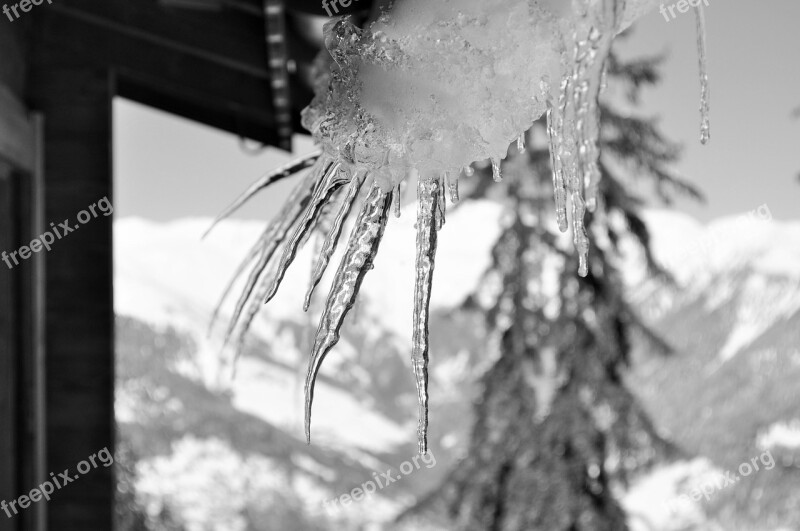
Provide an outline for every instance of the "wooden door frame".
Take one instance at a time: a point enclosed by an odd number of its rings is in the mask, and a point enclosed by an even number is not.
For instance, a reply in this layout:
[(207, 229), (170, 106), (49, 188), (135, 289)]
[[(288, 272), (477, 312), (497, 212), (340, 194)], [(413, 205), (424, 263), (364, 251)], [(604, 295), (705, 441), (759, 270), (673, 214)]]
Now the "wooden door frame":
[[(41, 483), (46, 477), (44, 366), (45, 355), (44, 300), (44, 256), (37, 253), (16, 267), (11, 260), (0, 262), (0, 501), (11, 501), (29, 492), (32, 487)], [(20, 104), (13, 99), (0, 97), (0, 137), (5, 140), (0, 150), (0, 251), (9, 253), (28, 243), (41, 229), (43, 209), (42, 185), (41, 156), (41, 117), (28, 117)], [(35, 505), (9, 518), (5, 512), (0, 513), (0, 531), (43, 531), (46, 525), (46, 508), (42, 505)]]

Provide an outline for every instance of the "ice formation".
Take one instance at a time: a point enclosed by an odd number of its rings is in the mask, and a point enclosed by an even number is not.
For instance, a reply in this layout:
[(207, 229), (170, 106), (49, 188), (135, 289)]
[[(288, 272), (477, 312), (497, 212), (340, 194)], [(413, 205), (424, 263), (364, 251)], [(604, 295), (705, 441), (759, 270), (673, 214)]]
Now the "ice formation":
[[(550, 143), (557, 225), (562, 232), (568, 230), (571, 217), (574, 243), (579, 255), (579, 274), (588, 275), (589, 240), (583, 221), (585, 210), (594, 210), (598, 179), (599, 95), (605, 85), (605, 64), (614, 36), (659, 2), (652, 0), (403, 0), (365, 29), (358, 28), (346, 18), (333, 19), (325, 28), (325, 42), (331, 65), (317, 78), (315, 99), (303, 113), (303, 123), (322, 150), (262, 178), (225, 212), (225, 216), (266, 185), (286, 174), (286, 169), (313, 167), (249, 254), (236, 276), (252, 267), (226, 335), (242, 338), (262, 301), (273, 297), (298, 248), (323, 217), (324, 205), (343, 195), (320, 254), (304, 304), (307, 310), (313, 293), (332, 257), (346, 220), (362, 188), (368, 189), (324, 307), (311, 356), (306, 385), (306, 436), (310, 442), (310, 422), (315, 380), (324, 357), (338, 341), (341, 324), (355, 302), (359, 287), (377, 252), (391, 210), (399, 214), (400, 190), (406, 180), (416, 180), (418, 198), (417, 275), (414, 293), (412, 364), (419, 396), (419, 452), (427, 452), (428, 400), (428, 316), (438, 230), (444, 225), (447, 198), (458, 201), (458, 176), (472, 176), (471, 163), (490, 159), (495, 182), (502, 179), (501, 164), (512, 141), (523, 151), (525, 131), (546, 111)], [(708, 92), (702, 7), (696, 8), (702, 92), (702, 141), (708, 140)], [(276, 267), (273, 263), (279, 246), (284, 246)]]
[(701, 100), (700, 104), (701, 122), (701, 131), (700, 138), (702, 143), (705, 144), (710, 140), (710, 131), (709, 102), (710, 94), (707, 67), (706, 39), (705, 18), (704, 9), (701, 4), (695, 8), (698, 55), (701, 89)]

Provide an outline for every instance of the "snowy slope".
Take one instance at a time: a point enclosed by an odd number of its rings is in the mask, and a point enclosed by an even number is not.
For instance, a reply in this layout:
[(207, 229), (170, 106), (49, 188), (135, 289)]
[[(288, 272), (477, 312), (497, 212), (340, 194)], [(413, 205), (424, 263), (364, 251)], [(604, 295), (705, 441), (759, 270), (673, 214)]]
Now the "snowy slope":
[(726, 323), (728, 334), (717, 352), (716, 364), (723, 364), (755, 341), (776, 324), (789, 319), (800, 311), (800, 222), (775, 222), (765, 205), (751, 212), (718, 220), (704, 226), (683, 215), (667, 211), (651, 211), (644, 217), (653, 234), (652, 242), (655, 258), (675, 276), (677, 286), (666, 289), (662, 283), (647, 278), (640, 261), (632, 260), (626, 264), (626, 278), (631, 289), (631, 297), (650, 320), (655, 322), (691, 304), (701, 301), (704, 312), (710, 313), (723, 308), (731, 314), (732, 322)]
[[(382, 470), (414, 455), (416, 399), (408, 366), (413, 290), (414, 211), (411, 204), (399, 220), (391, 218), (374, 270), (367, 275), (359, 302), (345, 327), (343, 339), (326, 361), (318, 388), (313, 427), (314, 447), (333, 454), (305, 454), (302, 430), (302, 387), (309, 344), (334, 265), (318, 291), (310, 316), (301, 312), (311, 264), (313, 241), (299, 254), (276, 298), (263, 309), (253, 328), (253, 345), (238, 365), (237, 379), (230, 381), (228, 361), (219, 344), (224, 322), (209, 339), (206, 332), (212, 309), (241, 258), (263, 229), (263, 223), (234, 220), (223, 223), (205, 240), (199, 239), (211, 220), (186, 219), (164, 224), (129, 218), (115, 222), (115, 311), (161, 334), (171, 329), (187, 337), (192, 355), (166, 368), (174, 376), (230, 398), (230, 410), (259, 420), (291, 439), (291, 461), (304, 463), (309, 475), (292, 476), (293, 483), (314, 485), (308, 492), (296, 487), (308, 513), (314, 513), (321, 496), (334, 496), (369, 478), (370, 470)], [(752, 374), (754, 359), (780, 360), (800, 343), (800, 222), (779, 222), (754, 215), (719, 220), (704, 227), (684, 214), (652, 210), (644, 216), (650, 226), (655, 256), (675, 272), (678, 287), (666, 286), (644, 276), (640, 258), (632, 250), (622, 266), (632, 300), (665, 337), (676, 338), (680, 351), (697, 352), (687, 376), (686, 361), (646, 361), (632, 379), (659, 426), (696, 454), (714, 457), (715, 443), (731, 446), (724, 436), (710, 443), (706, 426), (681, 398), (715, 388), (714, 377), (723, 382)], [(501, 208), (492, 202), (468, 203), (451, 212), (441, 234), (432, 303), (436, 310), (456, 307), (474, 288), (488, 263), (489, 250), (498, 233)], [(487, 352), (466, 339), (450, 353), (439, 347), (432, 363), (432, 388), (437, 390), (435, 417), (440, 448), (449, 450), (451, 464), (463, 446), (477, 358), (485, 361)], [(183, 490), (162, 493), (158, 478), (173, 474), (192, 458), (185, 454), (202, 451), (228, 456), (233, 468), (248, 469), (248, 458), (231, 449), (232, 442), (194, 436), (174, 441), (172, 455), (143, 459), (141, 473), (150, 501), (171, 497), (174, 510), (193, 512)], [(654, 473), (625, 495), (626, 507), (652, 521), (677, 520), (660, 505), (648, 506), (649, 493), (668, 492), (674, 497), (680, 486), (711, 467), (681, 462)], [(795, 426), (800, 421), (778, 397), (771, 413), (746, 432), (735, 436), (750, 438), (754, 449), (781, 438), (777, 426)], [(120, 387), (116, 405), (119, 421), (147, 430), (151, 423), (127, 389), (139, 389), (133, 379)], [(384, 521), (400, 506), (409, 503), (407, 488), (384, 492), (388, 505), (361, 507), (357, 522)], [(452, 341), (464, 331), (443, 329), (440, 322), (432, 335)], [(687, 522), (701, 521), (702, 506), (691, 506), (683, 515)], [(736, 423), (736, 417), (719, 414), (717, 430)], [(167, 409), (185, 410), (193, 405), (173, 398)], [(710, 408), (728, 397), (701, 397)], [(261, 456), (265, 467), (278, 465), (276, 456)], [(663, 397), (674, 397), (678, 405), (664, 405)], [(776, 385), (763, 376), (758, 386)], [(433, 470), (443, 475), (445, 463)], [(431, 476), (419, 480), (436, 484)], [(739, 391), (751, 383), (737, 383)]]
[[(225, 368), (219, 339), (224, 328), (224, 320), (210, 340), (203, 339), (214, 306), (241, 258), (263, 228), (263, 223), (232, 220), (223, 223), (205, 240), (199, 239), (211, 221), (206, 219), (188, 219), (166, 224), (158, 224), (139, 219), (124, 219), (115, 223), (115, 310), (117, 314), (134, 318), (160, 328), (170, 326), (193, 335), (198, 341), (201, 379), (209, 386), (219, 386), (219, 372)], [(410, 335), (414, 284), (413, 255), (415, 236), (413, 212), (407, 210), (400, 218), (391, 220), (374, 269), (365, 280), (355, 319), (372, 318), (381, 324), (381, 331), (394, 331), (400, 342)], [(433, 308), (452, 307), (462, 302), (488, 264), (487, 250), (498, 233), (499, 206), (487, 202), (470, 205), (462, 211), (453, 211), (441, 239), (432, 302)], [(402, 442), (401, 428), (375, 418), (341, 392), (322, 387), (318, 396), (327, 398), (317, 403), (315, 426), (321, 434), (331, 432), (343, 416), (361, 419), (359, 431), (340, 432), (342, 445), (352, 445), (356, 439), (378, 451)], [(310, 274), (312, 245), (308, 245), (299, 254), (276, 298), (263, 309), (263, 317), (256, 321), (255, 334), (270, 342), (281, 341), (271, 321), (291, 321), (303, 326), (317, 323), (302, 312), (302, 302)], [(256, 373), (263, 378), (258, 360), (246, 360), (235, 383), (236, 399), (241, 408), (261, 416), (269, 414), (264, 407), (285, 393), (300, 398), (295, 382), (297, 375), (288, 370), (281, 376), (272, 376), (282, 384), (259, 392), (250, 375)], [(271, 421), (300, 433), (301, 408), (298, 401), (290, 409), (272, 408)], [(290, 339), (280, 344), (285, 361), (297, 362), (305, 356)], [(352, 360), (358, 355), (344, 342), (336, 351)], [(323, 293), (334, 267), (318, 292)], [(328, 363), (335, 367), (337, 356), (330, 356)], [(363, 436), (369, 432), (379, 434), (376, 438)]]
[[(115, 309), (117, 314), (135, 317), (155, 325), (178, 324), (193, 328), (199, 318), (209, 316), (230, 277), (249, 247), (264, 228), (263, 223), (233, 220), (223, 222), (204, 240), (199, 239), (210, 224), (210, 219), (187, 219), (165, 224), (159, 224), (136, 218), (127, 218), (115, 222), (115, 260), (116, 274)], [(460, 303), (472, 289), (488, 264), (488, 250), (499, 231), (498, 222), (502, 209), (492, 202), (477, 202), (452, 211), (440, 240), (432, 299), (432, 307), (452, 307)], [(362, 292), (376, 318), (400, 335), (408, 335), (411, 323), (415, 234), (413, 205), (409, 205), (399, 219), (391, 218), (374, 270), (367, 275)], [(302, 303), (310, 274), (312, 245), (307, 245), (298, 255), (274, 301), (264, 308), (264, 316), (303, 320)], [(328, 283), (337, 262), (335, 258), (326, 276)]]
[[(187, 424), (186, 435), (176, 433), (165, 452), (162, 444), (138, 443), (140, 480), (137, 485), (150, 512), (158, 514), (165, 505), (186, 521), (211, 523), (226, 520), (220, 529), (239, 529), (241, 521), (229, 515), (242, 511), (242, 502), (221, 504), (218, 518), (209, 519), (209, 511), (192, 508), (206, 498), (220, 498), (219, 489), (240, 490), (239, 481), (229, 477), (217, 485), (195, 479), (203, 469), (222, 474), (205, 449), (232, 463), (230, 471), (250, 469), (249, 461), (279, 468), (282, 458), (267, 447), (251, 458), (241, 453), (241, 438), (256, 446), (259, 431), (286, 440), (290, 462), (304, 464), (291, 475), (291, 489), (282, 495), (294, 494), (303, 514), (315, 514), (323, 522), (322, 500), (343, 494), (371, 477), (412, 457), (416, 448), (416, 401), (409, 361), (413, 284), (414, 212), (406, 210), (400, 219), (391, 219), (375, 269), (367, 275), (359, 302), (344, 327), (342, 341), (326, 360), (317, 388), (313, 424), (313, 447), (305, 446), (303, 431), (303, 386), (310, 340), (334, 265), (321, 286), (309, 316), (302, 312), (302, 301), (310, 274), (312, 243), (299, 254), (276, 298), (263, 311), (254, 324), (250, 347), (238, 363), (236, 379), (230, 380), (229, 353), (221, 346), (226, 316), (209, 337), (206, 330), (215, 304), (242, 256), (264, 228), (263, 223), (234, 220), (221, 224), (205, 241), (200, 239), (211, 219), (186, 219), (164, 224), (128, 218), (115, 223), (115, 311), (122, 320), (120, 338), (132, 355), (153, 342), (132, 323), (139, 323), (157, 336), (186, 338), (155, 341), (169, 344), (176, 341), (191, 354), (134, 378), (130, 371), (137, 358), (121, 360), (126, 374), (119, 377), (116, 407), (124, 438), (134, 442), (161, 437), (159, 424)], [(491, 203), (475, 203), (467, 209), (451, 211), (442, 241), (433, 297), (433, 308), (450, 308), (462, 302), (487, 265), (487, 252), (498, 231), (499, 206)], [(401, 485), (383, 490), (365, 509), (338, 516), (355, 525), (386, 520), (415, 500), (409, 493), (432, 489), (457, 455), (442, 456), (436, 469), (419, 471)], [(473, 377), (471, 372), (446, 369), (466, 364), (468, 357), (454, 345), (452, 359), (443, 348), (430, 375), (439, 395), (432, 414), (445, 419), (462, 417), (467, 404), (457, 394), (467, 392), (460, 383)], [(252, 420), (210, 431), (182, 418), (214, 426), (222, 422), (213, 412), (221, 408), (230, 411), (222, 417), (251, 416)], [(436, 437), (445, 441), (461, 440), (441, 421)], [(191, 382), (211, 393), (211, 398), (196, 395)], [(235, 295), (224, 308), (230, 312)], [(155, 391), (142, 392), (143, 387), (154, 387)], [(165, 397), (153, 404), (152, 396)], [(226, 434), (232, 430), (252, 433)]]
[[(690, 454), (708, 458), (717, 470), (734, 470), (768, 450), (780, 464), (772, 470), (762, 471), (714, 493), (710, 500), (686, 501), (686, 527), (681, 527), (663, 503), (654, 504), (648, 515), (651, 527), (632, 521), (632, 529), (681, 529), (780, 530), (800, 528), (800, 496), (786, 492), (798, 492), (797, 451), (793, 446), (794, 431), (800, 420), (796, 404), (800, 393), (800, 223), (772, 220), (766, 205), (749, 213), (715, 221), (705, 226), (678, 214), (661, 211), (647, 213), (646, 220), (653, 234), (654, 255), (677, 277), (673, 287), (643, 276), (641, 264), (634, 259), (625, 264), (630, 297), (653, 328), (675, 348), (675, 354), (667, 359), (640, 354), (630, 381), (658, 428)], [(642, 481), (626, 499), (628, 508), (636, 510), (642, 493), (662, 491), (672, 472), (691, 469), (687, 463), (676, 463)], [(683, 479), (680, 492), (690, 495), (692, 487), (704, 484), (701, 476)], [(698, 511), (706, 513), (707, 520), (695, 520)]]
[[(670, 308), (652, 308), (660, 296), (673, 295), (663, 303), (672, 306), (689, 299), (704, 296), (709, 311), (730, 301), (735, 291), (752, 312), (771, 322), (793, 314), (800, 308), (800, 298), (794, 295), (800, 288), (800, 222), (781, 222), (749, 214), (718, 220), (705, 227), (684, 214), (652, 210), (646, 214), (656, 258), (677, 276), (679, 290), (663, 290), (646, 277), (636, 256), (622, 265), (633, 297), (646, 310), (662, 315)], [(263, 223), (234, 220), (222, 223), (205, 241), (199, 238), (210, 222), (206, 219), (189, 219), (161, 225), (132, 217), (118, 221), (115, 226), (116, 312), (159, 326), (168, 324), (196, 332), (206, 325), (210, 313), (241, 257), (263, 229)], [(433, 308), (453, 308), (473, 290), (488, 261), (488, 249), (497, 234), (501, 208), (490, 201), (466, 205), (451, 213), (440, 240), (432, 302)], [(362, 293), (363, 311), (403, 338), (410, 334), (413, 280), (414, 212), (408, 206), (400, 219), (391, 219), (374, 269), (366, 276)], [(307, 245), (299, 254), (274, 302), (264, 307), (259, 325), (272, 319), (291, 319), (304, 324), (307, 318), (300, 309), (309, 276), (313, 245)], [(767, 326), (767, 322), (753, 323), (754, 315), (742, 315), (734, 337), (721, 354), (725, 359)], [(720, 282), (720, 278), (747, 272), (747, 280), (735, 284)], [(317, 294), (317, 311), (321, 300), (322, 288)], [(256, 331), (268, 335), (268, 327)], [(329, 282), (334, 265), (326, 275)]]

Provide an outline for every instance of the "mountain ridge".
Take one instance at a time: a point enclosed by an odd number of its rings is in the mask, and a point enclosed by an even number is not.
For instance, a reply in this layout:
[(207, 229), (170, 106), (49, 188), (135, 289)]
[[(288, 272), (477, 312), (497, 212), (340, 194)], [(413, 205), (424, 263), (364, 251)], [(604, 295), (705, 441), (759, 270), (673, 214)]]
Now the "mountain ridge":
[[(184, 514), (192, 513), (179, 493), (159, 492), (152, 480), (192, 453), (226, 456), (239, 444), (222, 430), (213, 440), (174, 435), (172, 457), (164, 454), (164, 439), (157, 448), (142, 442), (157, 424), (141, 412), (161, 408), (167, 417), (178, 423), (182, 414), (202, 418), (194, 403), (208, 403), (273, 427), (291, 459), (305, 464), (298, 474), (316, 487), (292, 500), (300, 514), (322, 515), (320, 497), (332, 497), (385, 466), (395, 466), (413, 454), (416, 419), (416, 397), (409, 361), (413, 293), (414, 205), (407, 205), (400, 220), (391, 219), (373, 271), (367, 274), (359, 301), (343, 328), (343, 338), (322, 369), (313, 422), (314, 445), (323, 453), (308, 454), (302, 436), (302, 388), (308, 351), (324, 294), (322, 285), (308, 314), (302, 312), (302, 302), (310, 274), (313, 240), (300, 252), (275, 299), (263, 308), (248, 337), (236, 380), (230, 380), (230, 352), (223, 351), (220, 337), (237, 292), (235, 288), (210, 339), (207, 330), (213, 307), (244, 254), (265, 227), (262, 221), (225, 220), (206, 240), (199, 239), (212, 219), (192, 218), (160, 223), (130, 217), (115, 222), (115, 308), (127, 345), (176, 341), (189, 354), (158, 365), (156, 380), (174, 382), (184, 394), (157, 401), (141, 389), (142, 374), (125, 369), (118, 377), (117, 413), (125, 436), (139, 444), (143, 488), (149, 501), (168, 500)], [(623, 243), (619, 266), (631, 300), (649, 323), (677, 349), (671, 358), (655, 357), (640, 349), (628, 380), (659, 428), (692, 454), (714, 458), (712, 466), (681, 465), (665, 476), (681, 484), (713, 467), (733, 466), (760, 448), (768, 433), (785, 433), (795, 419), (790, 400), (769, 387), (779, 382), (790, 395), (798, 390), (789, 378), (800, 375), (800, 353), (792, 354), (800, 342), (800, 221), (778, 222), (761, 207), (750, 214), (702, 224), (683, 214), (659, 210), (644, 211), (656, 256), (675, 272), (675, 286), (647, 276), (634, 244)], [(503, 213), (501, 205), (483, 200), (452, 209), (441, 235), (433, 288), (431, 337), (432, 445), (437, 449), (438, 467), (416, 472), (396, 493), (402, 501), (391, 501), (392, 490), (378, 494), (389, 503), (373, 514), (341, 516), (349, 522), (385, 522), (396, 510), (435, 485), (466, 449), (472, 403), (479, 391), (473, 382), (497, 355), (480, 332), (481, 324), (455, 311), (482, 279)], [(772, 409), (765, 414), (747, 403), (748, 393), (760, 393)], [(141, 348), (128, 348), (121, 366), (130, 368)], [(731, 400), (748, 415), (745, 423), (723, 403)], [(794, 449), (769, 446), (782, 457), (793, 456)], [(761, 475), (751, 480), (769, 490)], [(699, 530), (708, 522), (692, 517)], [(714, 410), (711, 421), (702, 419), (708, 409)], [(720, 501), (736, 493), (721, 493)], [(184, 339), (157, 340), (175, 335)]]

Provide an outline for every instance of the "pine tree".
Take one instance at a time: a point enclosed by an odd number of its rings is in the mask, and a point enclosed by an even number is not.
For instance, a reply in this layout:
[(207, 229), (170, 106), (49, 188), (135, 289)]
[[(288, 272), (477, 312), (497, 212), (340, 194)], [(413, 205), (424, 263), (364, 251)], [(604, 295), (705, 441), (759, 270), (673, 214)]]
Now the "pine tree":
[[(654, 120), (632, 116), (605, 102), (601, 107), (602, 180), (598, 190), (598, 210), (586, 216), (593, 240), (588, 277), (579, 278), (572, 245), (555, 229), (549, 151), (545, 143), (535, 141), (547, 134), (544, 120), (538, 121), (527, 135), (532, 142), (524, 152), (509, 157), (504, 164), (504, 201), (508, 203), (509, 218), (492, 250), (492, 263), (481, 286), (500, 286), (479, 290), (464, 306), (485, 312), (487, 328), (499, 338), (500, 358), (482, 378), (483, 397), (475, 406), (475, 420), (467, 456), (452, 472), (441, 489), (399, 519), (406, 523), (421, 517), (447, 523), (445, 527), (469, 530), (626, 530), (628, 520), (612, 491), (626, 485), (631, 475), (679, 451), (659, 436), (622, 377), (629, 363), (633, 335), (643, 337), (652, 349), (667, 354), (668, 346), (654, 335), (626, 302), (616, 261), (622, 240), (633, 240), (642, 250), (651, 274), (668, 277), (651, 255), (648, 230), (638, 211), (644, 202), (629, 190), (631, 177), (650, 179), (659, 198), (668, 203), (677, 192), (701, 199), (697, 190), (673, 176), (668, 167), (678, 159), (679, 149), (661, 134)], [(658, 83), (658, 57), (622, 63), (613, 54), (608, 63), (609, 79), (624, 90), (630, 103), (636, 105), (641, 88)], [(477, 185), (467, 197), (478, 198), (495, 188), (490, 168), (478, 171)]]

